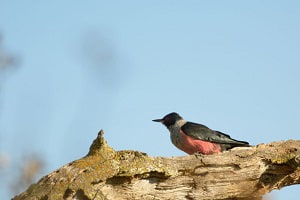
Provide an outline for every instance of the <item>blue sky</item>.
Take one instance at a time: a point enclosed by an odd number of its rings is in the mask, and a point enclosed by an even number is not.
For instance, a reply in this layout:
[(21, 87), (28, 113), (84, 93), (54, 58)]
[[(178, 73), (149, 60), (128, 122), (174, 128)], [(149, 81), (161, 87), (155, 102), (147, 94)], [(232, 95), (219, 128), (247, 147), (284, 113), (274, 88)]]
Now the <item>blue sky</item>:
[[(6, 75), (1, 83), (0, 126), (0, 152), (10, 155), (12, 167), (18, 165), (23, 154), (36, 153), (43, 157), (46, 163), (44, 175), (73, 160), (80, 158), (86, 154), (90, 145), (100, 129), (104, 129), (106, 138), (111, 146), (117, 150), (132, 149), (145, 152), (152, 156), (180, 156), (185, 154), (172, 146), (167, 130), (162, 126), (151, 121), (173, 111), (180, 113), (185, 119), (205, 124), (214, 129), (230, 134), (233, 138), (249, 141), (252, 145), (280, 140), (299, 139), (300, 103), (300, 38), (300, 3), (296, 1), (129, 1), (90, 1), (83, 3), (71, 1), (53, 1), (44, 3), (40, 1), (0, 1), (0, 31), (4, 38), (3, 42), (6, 49), (19, 57), (21, 63), (18, 69)], [(296, 199), (300, 194), (298, 185), (272, 193), (273, 199)], [(8, 197), (7, 188), (1, 186), (0, 195)], [(15, 169), (5, 169), (13, 176)]]

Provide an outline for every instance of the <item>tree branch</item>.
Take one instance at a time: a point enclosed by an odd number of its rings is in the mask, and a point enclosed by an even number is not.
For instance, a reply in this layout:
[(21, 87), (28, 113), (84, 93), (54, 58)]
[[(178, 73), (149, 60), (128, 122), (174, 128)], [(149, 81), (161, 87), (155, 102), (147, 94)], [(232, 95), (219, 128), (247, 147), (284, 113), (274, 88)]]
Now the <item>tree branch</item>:
[(187, 199), (260, 199), (265, 194), (275, 189), (279, 189), (286, 186), (300, 183), (300, 141), (291, 140), (258, 145), (253, 147), (241, 148), (236, 148), (223, 153), (206, 156), (188, 156), (167, 158), (163, 157), (149, 157), (144, 153), (136, 151), (116, 151), (109, 147), (103, 136), (103, 131), (101, 130), (91, 146), (87, 156), (72, 162), (49, 174), (40, 179), (38, 183), (31, 185), (25, 192), (13, 198), (14, 200), (35, 199), (80, 199), (84, 200), (95, 199)]

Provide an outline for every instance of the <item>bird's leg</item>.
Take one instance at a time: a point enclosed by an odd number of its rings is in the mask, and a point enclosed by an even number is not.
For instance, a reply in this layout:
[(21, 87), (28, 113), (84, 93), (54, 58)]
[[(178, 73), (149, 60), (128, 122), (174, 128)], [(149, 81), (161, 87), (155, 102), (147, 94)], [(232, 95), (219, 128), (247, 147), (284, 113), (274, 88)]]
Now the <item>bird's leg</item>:
[(203, 157), (204, 155), (202, 153), (198, 152), (194, 153), (193, 156), (194, 154), (197, 159), (198, 157), (198, 159)]

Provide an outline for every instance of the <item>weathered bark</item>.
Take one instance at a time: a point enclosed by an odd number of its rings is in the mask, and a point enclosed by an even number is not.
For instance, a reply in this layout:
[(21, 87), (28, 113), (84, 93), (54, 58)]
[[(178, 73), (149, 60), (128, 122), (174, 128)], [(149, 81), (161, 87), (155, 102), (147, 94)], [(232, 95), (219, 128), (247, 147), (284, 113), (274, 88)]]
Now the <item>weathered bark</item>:
[(149, 157), (144, 153), (136, 151), (116, 151), (109, 147), (103, 137), (103, 131), (100, 131), (90, 148), (88, 155), (78, 160), (72, 162), (45, 176), (22, 193), (14, 198), (14, 200), (27, 199), (78, 199), (82, 200), (97, 199), (207, 199), (261, 199), (262, 195), (268, 193), (272, 190), (286, 186), (300, 183), (300, 141), (291, 140), (258, 145), (253, 147), (241, 148), (236, 148), (223, 153), (206, 156), (188, 156), (167, 158), (163, 157)]

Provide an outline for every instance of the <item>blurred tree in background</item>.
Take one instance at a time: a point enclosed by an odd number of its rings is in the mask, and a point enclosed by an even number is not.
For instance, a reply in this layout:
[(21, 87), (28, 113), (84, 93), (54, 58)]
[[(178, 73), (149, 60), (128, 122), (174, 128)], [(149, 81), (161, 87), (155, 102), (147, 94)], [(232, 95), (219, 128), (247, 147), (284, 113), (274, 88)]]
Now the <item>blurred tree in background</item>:
[(3, 83), (3, 82), (7, 75), (7, 73), (11, 72), (14, 68), (15, 70), (18, 65), (18, 60), (16, 56), (11, 54), (12, 53), (8, 53), (3, 44), (3, 37), (0, 33), (0, 82), (0, 88)]
[[(0, 183), (3, 189), (10, 190), (12, 195), (19, 193), (28, 187), (34, 181), (37, 176), (41, 171), (44, 165), (43, 160), (38, 156), (34, 154), (31, 155), (27, 152), (20, 152), (20, 154), (23, 154), (21, 161), (20, 160), (21, 165), (19, 165), (14, 161), (12, 159), (8, 152), (1, 152), (4, 150), (0, 150), (0, 168), (1, 179)], [(18, 68), (19, 64), (19, 60), (17, 56), (9, 52), (5, 47), (3, 43), (3, 37), (0, 33), (0, 89), (4, 83), (9, 74)], [(1, 109), (2, 103), (2, 98), (0, 98), (0, 111), (0, 115), (2, 115)], [(2, 96), (2, 89), (0, 92), (0, 97)], [(0, 144), (4, 141), (0, 139)], [(6, 173), (10, 171), (12, 173)], [(0, 117), (5, 117), (4, 115)]]
[[(76, 132), (80, 132), (80, 127), (76, 126), (84, 121), (89, 121), (92, 114), (97, 115), (97, 113), (107, 113), (106, 118), (101, 120), (110, 120), (109, 110), (113, 108), (117, 98), (117, 93), (124, 85), (130, 77), (130, 64), (127, 58), (122, 56), (114, 42), (114, 36), (104, 31), (92, 31), (85, 32), (80, 39), (75, 49), (79, 50), (79, 64), (81, 61), (82, 71), (82, 88), (81, 95), (77, 96), (80, 106), (74, 108), (77, 114), (69, 116), (73, 124), (66, 123), (65, 126), (70, 128), (70, 134)], [(22, 192), (31, 184), (46, 170), (52, 171), (54, 169), (47, 169), (47, 161), (52, 162), (43, 157), (43, 151), (39, 152), (30, 148), (36, 145), (32, 143), (31, 138), (28, 138), (29, 147), (24, 151), (19, 151), (16, 159), (16, 155), (12, 155), (4, 149), (0, 147), (0, 173), (2, 176), (0, 183), (2, 190), (9, 191), (10, 195), (13, 196)], [(0, 37), (0, 97), (3, 96), (4, 91), (1, 88), (7, 78), (20, 66), (20, 62), (18, 56), (10, 52), (4, 45), (2, 37)], [(6, 118), (1, 110), (3, 98), (0, 98), (0, 117)], [(75, 138), (73, 142), (74, 144), (79, 142), (80, 138)], [(95, 105), (95, 99), (99, 103)], [(0, 146), (2, 141), (0, 135)], [(19, 134), (28, 134), (27, 132)], [(16, 113), (18, 116), (20, 113)], [(6, 134), (4, 131), (2, 134)]]

